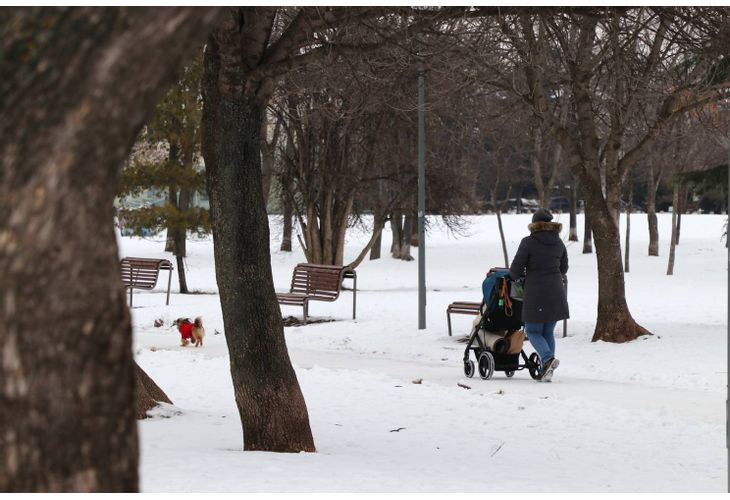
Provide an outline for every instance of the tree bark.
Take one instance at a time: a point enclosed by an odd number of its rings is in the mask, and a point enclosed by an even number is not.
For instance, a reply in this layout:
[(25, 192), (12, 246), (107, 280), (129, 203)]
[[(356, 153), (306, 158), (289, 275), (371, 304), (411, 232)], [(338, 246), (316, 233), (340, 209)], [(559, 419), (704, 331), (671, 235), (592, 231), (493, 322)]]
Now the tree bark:
[(659, 256), (659, 246), (658, 223), (656, 212), (656, 195), (658, 186), (658, 182), (655, 182), (653, 166), (650, 166), (649, 170), (647, 186), (647, 213), (649, 236), (648, 256)]
[(584, 212), (584, 234), (583, 247), (582, 254), (589, 254), (593, 252), (592, 235), (592, 230), (586, 201)]
[(392, 239), (390, 254), (395, 258), (399, 258), (401, 251), (401, 244), (403, 228), (403, 218), (402, 213), (398, 210), (394, 210), (391, 215), (390, 219)]
[(0, 358), (0, 491), (136, 492), (138, 488), (138, 447), (135, 414), (135, 384), (129, 311), (119, 277), (119, 263), (113, 225), (113, 203), (123, 162), (140, 130), (191, 49), (205, 36), (206, 27), (216, 16), (217, 9), (181, 8), (86, 8), (9, 8), (0, 13), (0, 71), (4, 76), (0, 84), (0, 159), (0, 313), (4, 330)]
[(569, 222), (569, 241), (573, 241), (575, 242), (579, 241), (577, 230), (577, 187), (575, 178), (573, 178), (570, 191), (571, 197), (570, 215)]
[(283, 218), (282, 241), (280, 248), (281, 251), (291, 252), (292, 250), (293, 213), (292, 206), (288, 196), (284, 195), (282, 200), (283, 204)]
[(678, 228), (677, 225), (678, 217), (679, 191), (680, 189), (678, 183), (675, 182), (673, 189), (672, 223), (669, 258), (668, 259), (667, 275), (673, 275), (675, 260), (675, 251), (677, 243)]
[(501, 210), (497, 205), (496, 209), (496, 213), (498, 224), (498, 226), (503, 253), (505, 265), (507, 269), (509, 266), (509, 259), (507, 250), (506, 243), (501, 216)]
[(591, 226), (595, 234), (595, 240), (599, 281), (597, 321), (592, 341), (600, 340), (617, 343), (625, 342), (636, 338), (642, 335), (651, 335), (648, 331), (636, 323), (629, 311), (625, 295), (625, 283), (622, 265), (620, 242), (620, 235), (611, 212), (605, 204), (598, 203), (593, 199), (588, 201), (587, 206), (590, 213)]
[(171, 404), (173, 403), (164, 392), (135, 361), (134, 364), (135, 383), (136, 389), (135, 414), (137, 421), (148, 417), (148, 412), (158, 406), (160, 402)]
[(625, 245), (624, 254), (625, 252), (624, 267), (624, 272), (626, 273), (630, 272), (630, 264), (629, 260), (630, 250), (630, 229), (631, 215), (633, 200), (633, 185), (629, 180), (629, 187), (628, 200), (626, 210), (626, 226)]
[(410, 235), (409, 242), (410, 246), (418, 247), (419, 243), (418, 226), (418, 217), (416, 213), (409, 216), (411, 233)]
[[(165, 249), (166, 252), (171, 252), (175, 256), (175, 246), (177, 229), (168, 225)], [(180, 147), (178, 141), (170, 141), (169, 146), (168, 159), (170, 163), (178, 163), (180, 159)], [(175, 206), (178, 206), (178, 189), (174, 186), (168, 186), (168, 203)]]
[[(178, 227), (175, 232), (174, 254), (176, 258), (179, 286), (179, 293), (184, 294), (189, 293), (186, 277), (184, 262), (186, 255), (186, 248), (187, 232), (184, 228)], [(184, 213), (190, 209), (192, 194), (190, 188), (181, 188), (177, 208), (179, 213)]]
[[(377, 260), (381, 258), (382, 238), (382, 232), (385, 222), (385, 216), (376, 209), (374, 216), (373, 235), (374, 236), (372, 244), (370, 248), (370, 260)], [(375, 221), (382, 220), (382, 224), (379, 230)]]
[[(281, 315), (274, 290), (269, 249), (269, 228), (262, 190), (260, 148), (260, 133), (266, 102), (265, 82), (242, 84), (247, 81), (247, 67), (259, 56), (256, 51), (266, 45), (273, 16), (271, 11), (246, 8), (232, 11), (223, 24), (209, 39), (204, 57), (203, 98), (203, 150), (209, 194), (216, 270), (235, 396), (244, 432), (244, 449), (283, 452), (315, 451), (306, 405), (287, 351)], [(306, 225), (316, 222), (309, 217)]]
[(685, 185), (681, 185), (679, 191), (679, 199), (677, 205), (677, 212), (676, 235), (676, 240), (675, 244), (679, 245), (680, 241), (681, 229), (681, 223), (682, 215), (686, 210), (688, 191), (688, 187)]
[(382, 234), (382, 231), (385, 225), (385, 220), (381, 218), (376, 218), (374, 221), (373, 233), (368, 243), (355, 260), (346, 266), (351, 269), (354, 269), (360, 265), (369, 251), (371, 252), (371, 261), (372, 259), (372, 249), (374, 244), (379, 241)]
[(406, 215), (404, 218), (403, 227), (401, 235), (401, 239), (398, 257), (400, 260), (410, 261), (414, 260), (411, 253), (411, 236), (414, 228), (412, 226), (412, 218)]

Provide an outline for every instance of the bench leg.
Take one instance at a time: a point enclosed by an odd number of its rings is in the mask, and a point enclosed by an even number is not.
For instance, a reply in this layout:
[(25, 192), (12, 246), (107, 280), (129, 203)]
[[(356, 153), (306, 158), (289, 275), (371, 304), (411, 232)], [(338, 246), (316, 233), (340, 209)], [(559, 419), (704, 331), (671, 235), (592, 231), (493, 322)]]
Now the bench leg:
[(131, 286), (129, 289), (129, 307), (132, 308), (133, 304), (133, 289)]
[(308, 303), (306, 302), (304, 302), (303, 307), (303, 320), (305, 324), (307, 323), (308, 307)]
[(169, 270), (168, 284), (167, 293), (166, 305), (169, 305), (170, 291), (171, 282), (172, 270)]
[(449, 336), (452, 336), (452, 329), (450, 317), (450, 313), (447, 308), (447, 314), (448, 332)]

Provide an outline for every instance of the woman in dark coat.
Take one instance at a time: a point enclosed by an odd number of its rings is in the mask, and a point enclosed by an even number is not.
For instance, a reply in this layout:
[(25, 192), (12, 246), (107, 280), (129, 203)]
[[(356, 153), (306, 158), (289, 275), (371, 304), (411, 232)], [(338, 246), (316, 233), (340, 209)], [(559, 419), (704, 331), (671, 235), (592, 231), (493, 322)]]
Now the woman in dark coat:
[(550, 381), (553, 372), (560, 362), (555, 357), (555, 346), (554, 329), (558, 321), (569, 317), (569, 310), (562, 278), (568, 271), (568, 260), (566, 248), (560, 237), (561, 224), (552, 222), (553, 214), (541, 207), (533, 214), (532, 223), (528, 225), (530, 235), (522, 239), (517, 252), (510, 267), (510, 275), (513, 281), (524, 275), (525, 279), (522, 313), (522, 319), (525, 325), (525, 332), (530, 342), (539, 355), (542, 367), (537, 380)]

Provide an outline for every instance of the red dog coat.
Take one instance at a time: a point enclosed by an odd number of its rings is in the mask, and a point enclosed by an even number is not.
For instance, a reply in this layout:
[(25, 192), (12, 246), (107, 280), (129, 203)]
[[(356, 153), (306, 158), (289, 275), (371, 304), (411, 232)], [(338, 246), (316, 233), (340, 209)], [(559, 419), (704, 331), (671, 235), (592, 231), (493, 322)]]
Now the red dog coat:
[(183, 339), (192, 339), (192, 335), (193, 323), (187, 321), (179, 322), (178, 329)]

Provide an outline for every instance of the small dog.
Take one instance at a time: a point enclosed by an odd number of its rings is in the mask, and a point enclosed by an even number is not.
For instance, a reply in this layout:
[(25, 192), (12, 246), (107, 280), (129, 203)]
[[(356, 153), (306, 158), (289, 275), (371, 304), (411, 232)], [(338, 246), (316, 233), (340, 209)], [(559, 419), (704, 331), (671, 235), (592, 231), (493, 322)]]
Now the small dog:
[(177, 326), (178, 330), (181, 335), (181, 346), (184, 347), (189, 344), (193, 344), (197, 347), (203, 345), (203, 339), (205, 332), (202, 321), (202, 317), (197, 317), (193, 323), (187, 318), (179, 318), (174, 321), (173, 325)]
[(203, 345), (203, 339), (205, 334), (205, 330), (202, 321), (202, 317), (199, 316), (195, 318), (193, 325), (192, 332), (192, 336), (194, 344), (197, 347)]

